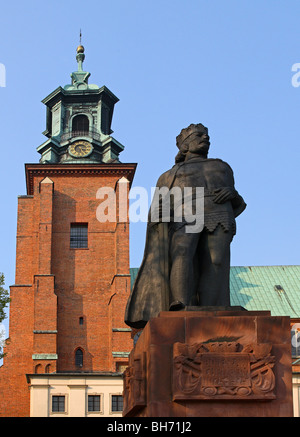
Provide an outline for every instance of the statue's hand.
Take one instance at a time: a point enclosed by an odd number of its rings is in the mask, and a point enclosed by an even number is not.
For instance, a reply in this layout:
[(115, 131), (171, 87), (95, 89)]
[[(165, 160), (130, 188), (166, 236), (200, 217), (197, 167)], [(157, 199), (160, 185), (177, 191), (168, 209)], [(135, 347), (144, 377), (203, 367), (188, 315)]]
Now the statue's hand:
[(215, 196), (213, 200), (214, 200), (215, 203), (221, 204), (233, 199), (236, 197), (237, 193), (235, 189), (231, 187), (226, 187), (222, 188), (219, 188), (215, 190), (214, 191)]

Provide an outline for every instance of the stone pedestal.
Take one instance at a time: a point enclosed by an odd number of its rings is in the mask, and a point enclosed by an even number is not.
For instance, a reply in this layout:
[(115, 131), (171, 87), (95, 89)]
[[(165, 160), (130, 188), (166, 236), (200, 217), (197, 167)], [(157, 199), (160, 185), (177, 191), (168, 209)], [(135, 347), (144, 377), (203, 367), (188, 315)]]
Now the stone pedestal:
[(128, 417), (289, 417), (293, 416), (292, 397), (292, 377), (290, 321), (289, 317), (272, 317), (269, 311), (248, 312), (239, 308), (192, 308), (176, 312), (161, 312), (158, 317), (148, 322), (130, 355), (129, 365), (124, 374), (124, 407), (123, 416)]

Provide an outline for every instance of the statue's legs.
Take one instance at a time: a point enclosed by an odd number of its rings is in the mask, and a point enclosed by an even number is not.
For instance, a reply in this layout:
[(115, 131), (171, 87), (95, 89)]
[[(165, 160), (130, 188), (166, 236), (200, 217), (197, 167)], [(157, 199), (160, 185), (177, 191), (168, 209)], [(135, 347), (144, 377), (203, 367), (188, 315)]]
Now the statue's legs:
[(185, 305), (216, 306), (230, 306), (230, 290), (229, 286), (230, 264), (230, 244), (232, 240), (232, 233), (224, 231), (220, 224), (212, 234), (205, 230), (201, 234), (195, 233), (186, 233), (183, 227), (175, 231), (172, 236), (170, 246), (171, 265), (170, 278), (170, 303), (177, 302), (181, 302)]
[(230, 278), (230, 244), (232, 240), (232, 233), (224, 231), (220, 224), (212, 233), (205, 231), (201, 235), (198, 246), (196, 262), (198, 262), (199, 275), (198, 288), (198, 300), (200, 306), (230, 306), (230, 288), (229, 284)]
[(177, 302), (181, 302), (185, 305), (197, 305), (196, 298), (197, 284), (195, 280), (194, 269), (194, 260), (197, 249), (200, 233), (185, 233), (185, 227), (182, 227), (174, 232), (171, 238), (170, 247), (171, 268), (170, 275), (170, 304)]

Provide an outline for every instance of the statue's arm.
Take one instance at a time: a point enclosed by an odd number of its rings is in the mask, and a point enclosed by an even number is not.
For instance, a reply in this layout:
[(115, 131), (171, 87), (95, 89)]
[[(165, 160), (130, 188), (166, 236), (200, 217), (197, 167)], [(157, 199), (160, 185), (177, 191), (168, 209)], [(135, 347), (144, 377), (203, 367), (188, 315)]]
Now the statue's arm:
[(233, 209), (235, 217), (236, 217), (242, 213), (245, 209), (247, 205), (246, 204), (243, 198), (238, 192), (235, 188), (235, 185), (233, 172), (231, 168), (230, 169), (231, 177), (232, 181), (232, 185), (234, 190), (234, 194), (231, 200), (231, 202)]
[(236, 194), (234, 198), (231, 201), (235, 216), (236, 217), (242, 213), (245, 209), (246, 208), (246, 204), (242, 196), (235, 190)]
[(225, 203), (226, 201), (230, 201), (232, 205), (235, 217), (236, 217), (242, 213), (246, 207), (246, 204), (242, 196), (238, 192), (235, 188), (234, 176), (231, 167), (227, 163), (223, 163), (228, 167), (228, 185), (225, 187), (221, 187), (215, 190), (214, 191), (215, 195), (214, 200), (215, 203)]

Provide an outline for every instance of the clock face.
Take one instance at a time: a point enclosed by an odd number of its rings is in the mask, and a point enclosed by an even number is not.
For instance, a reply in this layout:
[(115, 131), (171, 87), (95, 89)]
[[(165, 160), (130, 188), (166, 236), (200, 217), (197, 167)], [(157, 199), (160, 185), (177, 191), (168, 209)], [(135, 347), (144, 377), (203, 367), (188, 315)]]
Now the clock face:
[(69, 148), (69, 152), (72, 156), (77, 157), (85, 157), (89, 155), (92, 151), (92, 146), (89, 142), (85, 141), (75, 141)]

